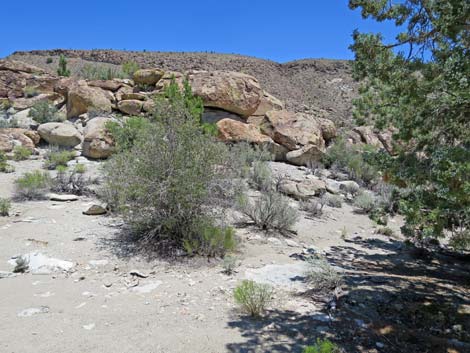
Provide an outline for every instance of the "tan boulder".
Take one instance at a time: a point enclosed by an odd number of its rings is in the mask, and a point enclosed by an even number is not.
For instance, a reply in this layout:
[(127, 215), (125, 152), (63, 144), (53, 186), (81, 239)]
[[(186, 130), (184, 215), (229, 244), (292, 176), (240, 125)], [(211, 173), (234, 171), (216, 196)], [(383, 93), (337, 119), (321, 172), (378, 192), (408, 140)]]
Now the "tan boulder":
[(124, 96), (128, 94), (132, 94), (133, 93), (133, 89), (131, 86), (125, 85), (121, 87), (120, 87), (114, 94), (117, 101), (119, 101), (125, 99)]
[(119, 88), (123, 86), (123, 83), (117, 80), (93, 80), (87, 82), (89, 86), (93, 87), (97, 87), (105, 90), (114, 92), (118, 90)]
[(209, 71), (196, 71), (188, 73), (188, 79), (194, 94), (202, 98), (204, 102), (204, 106), (222, 109), (239, 115), (246, 118), (255, 113), (260, 103), (263, 93), (257, 80), (252, 76), (237, 72), (219, 71), (207, 72)]
[(77, 85), (71, 88), (68, 93), (67, 108), (67, 118), (77, 117), (82, 114), (86, 113), (90, 110), (101, 112), (112, 112), (112, 105), (110, 100), (106, 93), (101, 88)]
[(329, 141), (337, 136), (337, 130), (334, 122), (328, 119), (324, 118), (316, 118), (316, 121), (319, 123), (323, 138), (325, 141)]
[(174, 80), (180, 89), (182, 89), (185, 77), (181, 72), (171, 71), (166, 71), (162, 77), (157, 83), (155, 87), (157, 91), (161, 91), (165, 88)]
[(12, 106), (17, 110), (24, 110), (33, 107), (36, 103), (47, 101), (52, 104), (56, 106), (60, 106), (65, 102), (65, 98), (61, 94), (54, 92), (49, 92), (47, 93), (43, 93), (33, 97), (29, 98), (18, 98), (13, 101)]
[(144, 112), (150, 113), (154, 110), (156, 105), (153, 99), (150, 99), (143, 102), (142, 108)]
[(143, 101), (147, 99), (147, 96), (141, 93), (134, 92), (130, 92), (128, 93), (123, 93), (120, 100), (139, 100)]
[(136, 84), (145, 85), (149, 85), (153, 86), (154, 85), (163, 77), (164, 73), (162, 70), (154, 68), (155, 69), (141, 69), (134, 72), (133, 77), (134, 81)]
[[(22, 146), (27, 148), (32, 151), (35, 147), (35, 141), (37, 140), (37, 136), (32, 131), (30, 135), (28, 130), (17, 128), (4, 128), (0, 130), (0, 151), (7, 152), (11, 152), (15, 146)], [(32, 137), (34, 137), (34, 142), (30, 137), (26, 135), (28, 134)]]
[(21, 72), (33, 74), (44, 74), (47, 72), (43, 69), (26, 63), (20, 61), (12, 60), (1, 59), (0, 62), (0, 70), (4, 70), (16, 72)]
[(41, 124), (38, 128), (38, 132), (41, 137), (50, 144), (59, 146), (68, 147), (72, 147), (76, 146), (82, 142), (82, 136), (75, 126), (69, 123), (50, 122), (50, 123)]
[(117, 108), (122, 112), (125, 114), (130, 115), (138, 115), (142, 112), (143, 102), (140, 100), (123, 100), (118, 103)]
[(287, 179), (280, 182), (278, 187), (280, 192), (284, 194), (299, 200), (305, 200), (321, 194), (326, 190), (326, 184), (323, 180), (315, 179), (291, 180)]
[(112, 120), (111, 118), (101, 117), (97, 117), (88, 121), (86, 126), (84, 130), (84, 138), (82, 146), (83, 151), (83, 155), (87, 157), (97, 159), (101, 159), (109, 157), (113, 153), (114, 147), (114, 141), (109, 133), (106, 128), (106, 124)]
[(307, 114), (301, 113), (295, 113), (284, 110), (280, 111), (272, 111), (267, 112), (264, 120), (261, 126), (262, 132), (268, 135), (276, 142), (284, 146), (291, 151), (296, 150), (307, 145), (314, 145), (321, 149), (323, 148), (325, 144), (320, 124), (313, 118)]
[(242, 141), (257, 144), (261, 144), (267, 142), (272, 142), (272, 139), (268, 136), (262, 134), (256, 126), (242, 122), (231, 119), (225, 119), (219, 120), (216, 124), (219, 132), (218, 137), (221, 141), (226, 142), (240, 142)]
[(260, 103), (257, 109), (253, 114), (255, 116), (264, 116), (268, 111), (275, 110), (282, 110), (286, 109), (284, 103), (272, 95), (264, 91), (263, 90), (263, 94), (261, 97)]
[(361, 137), (361, 141), (366, 144), (374, 146), (374, 147), (383, 148), (383, 144), (382, 143), (375, 133), (373, 127), (371, 126), (361, 126), (353, 128), (355, 129), (352, 130), (357, 133)]
[(307, 145), (297, 150), (289, 151), (285, 157), (287, 161), (295, 165), (304, 166), (309, 166), (313, 163), (317, 162), (321, 160), (324, 154), (324, 149), (319, 147), (315, 145)]

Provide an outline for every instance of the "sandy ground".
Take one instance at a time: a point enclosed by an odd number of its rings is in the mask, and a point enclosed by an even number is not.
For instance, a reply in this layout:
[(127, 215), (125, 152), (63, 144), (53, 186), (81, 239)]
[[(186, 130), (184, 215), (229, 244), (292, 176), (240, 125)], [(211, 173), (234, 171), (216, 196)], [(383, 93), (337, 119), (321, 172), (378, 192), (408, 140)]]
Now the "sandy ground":
[[(72, 352), (206, 352), (301, 352), (304, 346), (315, 341), (316, 337), (334, 334), (332, 326), (321, 305), (313, 303), (309, 298), (296, 296), (289, 286), (277, 285), (274, 306), (263, 320), (251, 320), (238, 311), (232, 299), (232, 289), (252, 272), (270, 265), (300, 265), (297, 255), (309, 248), (330, 253), (334, 247), (351, 249), (343, 264), (351, 265), (356, 253), (385, 256), (394, 252), (384, 247), (369, 247), (350, 239), (377, 240), (383, 243), (392, 244), (390, 239), (374, 233), (375, 227), (366, 216), (355, 214), (348, 204), (339, 209), (328, 208), (326, 217), (314, 220), (303, 217), (296, 226), (297, 235), (290, 239), (268, 237), (249, 228), (237, 229), (242, 242), (237, 255), (241, 264), (232, 276), (225, 275), (220, 261), (188, 260), (176, 264), (125, 251), (119, 236), (121, 221), (108, 216), (86, 216), (81, 213), (96, 200), (82, 196), (78, 201), (70, 202), (39, 201), (14, 203), (11, 217), (0, 217), (0, 271), (11, 271), (13, 267), (8, 262), (13, 256), (34, 252), (39, 252), (50, 257), (72, 262), (74, 266), (71, 271), (46, 274), (19, 274), (10, 278), (0, 278), (0, 352), (18, 353), (41, 352), (55, 353)], [(15, 174), (0, 174), (0, 197), (10, 197), (13, 191), (13, 180), (24, 171), (40, 167), (40, 160), (15, 163)], [(398, 229), (399, 220), (393, 220), (390, 227)], [(130, 275), (135, 270), (147, 278)]]

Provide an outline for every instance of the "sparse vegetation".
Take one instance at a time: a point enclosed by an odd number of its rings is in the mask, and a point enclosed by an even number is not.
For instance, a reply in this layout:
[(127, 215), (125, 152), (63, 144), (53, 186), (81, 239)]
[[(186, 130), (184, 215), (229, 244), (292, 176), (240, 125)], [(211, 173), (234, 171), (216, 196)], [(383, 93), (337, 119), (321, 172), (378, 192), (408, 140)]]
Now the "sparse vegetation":
[(57, 71), (57, 73), (59, 76), (68, 77), (70, 76), (70, 71), (67, 67), (67, 61), (64, 55), (60, 55), (59, 60), (59, 65)]
[(26, 98), (31, 98), (36, 96), (40, 93), (37, 88), (31, 86), (27, 86), (23, 89), (23, 93)]
[(330, 207), (337, 208), (341, 208), (342, 206), (342, 197), (338, 195), (335, 195), (326, 193), (321, 197), (325, 199), (325, 203)]
[(129, 78), (131, 78), (136, 71), (140, 69), (139, 64), (134, 61), (130, 60), (132, 61), (127, 61), (122, 64), (122, 72)]
[(365, 213), (369, 213), (373, 211), (377, 206), (377, 203), (374, 197), (371, 192), (366, 191), (362, 191), (364, 192), (361, 192), (356, 196), (354, 200), (353, 205), (361, 211)]
[(269, 166), (266, 162), (262, 161), (253, 162), (248, 176), (249, 184), (254, 188), (258, 190), (263, 192), (271, 190), (273, 187), (273, 179), (271, 170)]
[(320, 217), (323, 215), (323, 209), (325, 205), (325, 201), (327, 201), (323, 198), (321, 197), (319, 198), (313, 198), (307, 201), (302, 202), (301, 205), (301, 209), (307, 213), (309, 217), (310, 216), (315, 218)]
[(234, 273), (235, 269), (237, 266), (238, 259), (235, 255), (226, 254), (223, 259), (223, 263), (224, 273), (228, 275), (232, 275)]
[(29, 262), (25, 257), (21, 256), (17, 257), (15, 263), (15, 267), (13, 270), (14, 273), (25, 273), (29, 268)]
[(288, 198), (273, 190), (268, 190), (263, 192), (260, 196), (253, 201), (246, 196), (240, 196), (237, 203), (240, 211), (244, 214), (249, 217), (252, 222), (259, 228), (266, 231), (271, 230), (275, 230), (282, 233), (291, 231), (298, 218), (298, 211), (291, 206), (290, 206)]
[(389, 237), (393, 237), (395, 235), (393, 230), (391, 228), (387, 227), (381, 227), (376, 230), (377, 234), (381, 234)]
[(338, 287), (343, 283), (343, 276), (331, 266), (325, 258), (320, 256), (313, 258), (309, 259), (310, 268), (305, 274), (308, 282), (310, 285), (312, 290), (319, 293), (328, 293), (334, 290)]
[(56, 107), (52, 104), (47, 101), (41, 101), (34, 104), (31, 108), (29, 112), (29, 116), (35, 121), (39, 124), (43, 124), (44, 123), (60, 121), (60, 116), (58, 115), (58, 111)]
[(11, 201), (8, 199), (4, 198), (0, 198), (0, 216), (5, 217), (9, 216), (9, 214), (11, 206)]
[(81, 164), (77, 164), (74, 168), (68, 168), (62, 165), (57, 166), (57, 175), (53, 180), (51, 189), (56, 192), (73, 194), (77, 195), (81, 195), (85, 194), (89, 191), (88, 188), (90, 181), (86, 179), (84, 175), (85, 171), (85, 166)]
[(272, 300), (273, 291), (272, 287), (266, 284), (262, 284), (249, 280), (244, 280), (241, 284), (234, 289), (234, 298), (237, 304), (241, 306), (242, 310), (254, 317), (260, 317), (266, 309)]
[(85, 64), (80, 70), (78, 74), (81, 78), (89, 80), (111, 80), (115, 78), (126, 78), (126, 74), (118, 68), (116, 68), (109, 66), (94, 64), (96, 65), (90, 64)]
[(13, 150), (13, 158), (15, 161), (19, 161), (26, 160), (30, 157), (32, 153), (31, 150), (23, 146), (15, 146), (15, 148)]
[(10, 173), (14, 171), (14, 167), (10, 166), (7, 161), (8, 160), (6, 154), (2, 151), (0, 151), (0, 172), (6, 173)]
[(318, 338), (315, 344), (316, 345), (306, 347), (304, 348), (303, 353), (341, 353), (341, 349), (335, 344), (329, 340), (327, 339), (320, 339)]
[(51, 179), (50, 175), (46, 172), (35, 170), (37, 171), (28, 172), (26, 173), (15, 181), (15, 199), (20, 200), (37, 200), (44, 199), (46, 194), (49, 190), (51, 186)]
[(221, 227), (212, 225), (210, 222), (204, 222), (199, 226), (199, 230), (188, 235), (183, 241), (183, 246), (186, 252), (190, 255), (198, 255), (210, 257), (221, 256), (225, 255), (226, 253), (235, 249), (236, 245), (235, 232), (233, 228), (229, 227)]
[(53, 58), (50, 57), (46, 59), (46, 64), (50, 64), (53, 63)]
[(56, 147), (51, 146), (47, 152), (45, 156), (45, 161), (44, 166), (46, 169), (53, 170), (60, 166), (67, 167), (67, 162), (75, 158), (75, 151), (67, 150), (62, 150)]

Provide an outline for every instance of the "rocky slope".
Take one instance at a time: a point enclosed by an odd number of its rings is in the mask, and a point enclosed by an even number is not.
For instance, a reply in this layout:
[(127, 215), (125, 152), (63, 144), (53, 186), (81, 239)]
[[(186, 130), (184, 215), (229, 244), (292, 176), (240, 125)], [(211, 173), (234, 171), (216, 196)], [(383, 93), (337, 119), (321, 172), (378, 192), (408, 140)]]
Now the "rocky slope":
[[(42, 50), (27, 52), (15, 52), (9, 58), (32, 64), (52, 73), (57, 69), (58, 58), (62, 53), (70, 60), (68, 65), (75, 76), (85, 64), (92, 64), (115, 67), (129, 60), (136, 61), (142, 68), (157, 67), (167, 70), (183, 72), (190, 70), (227, 70), (245, 73), (256, 77), (264, 89), (286, 103), (286, 108), (297, 112), (303, 111), (307, 108), (314, 111), (325, 110), (328, 118), (334, 121), (338, 126), (351, 125), (352, 113), (352, 100), (357, 94), (357, 84), (352, 80), (350, 62), (341, 60), (313, 59), (300, 60), (281, 64), (272, 61), (239, 55), (204, 53), (192, 53), (138, 52), (106, 50)], [(52, 58), (52, 62), (47, 63), (47, 58)]]

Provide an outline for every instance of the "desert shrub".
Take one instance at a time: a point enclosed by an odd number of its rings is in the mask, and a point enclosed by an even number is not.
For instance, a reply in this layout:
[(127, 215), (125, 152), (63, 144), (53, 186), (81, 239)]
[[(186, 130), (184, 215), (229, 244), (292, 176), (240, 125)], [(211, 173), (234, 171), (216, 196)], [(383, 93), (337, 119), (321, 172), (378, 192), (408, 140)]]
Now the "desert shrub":
[(26, 257), (20, 256), (16, 258), (15, 263), (15, 267), (13, 270), (14, 273), (25, 273), (29, 268), (29, 261)]
[(319, 256), (308, 260), (309, 264), (309, 268), (306, 273), (306, 278), (311, 287), (313, 291), (321, 293), (328, 293), (332, 291), (341, 285), (343, 281), (343, 276), (331, 266), (325, 258)]
[(335, 167), (347, 173), (352, 179), (365, 184), (370, 184), (378, 175), (376, 168), (371, 164), (367, 162), (366, 155), (372, 152), (373, 147), (369, 146), (363, 146), (361, 147), (347, 144), (344, 138), (338, 138), (332, 146), (328, 148), (322, 161), (327, 167)]
[(45, 161), (44, 166), (46, 169), (53, 170), (60, 166), (67, 167), (67, 162), (75, 158), (75, 152), (70, 150), (62, 150), (55, 147), (51, 147), (47, 152), (45, 156)]
[(122, 72), (129, 78), (131, 78), (136, 71), (140, 69), (139, 64), (134, 61), (127, 61), (122, 64)]
[(273, 188), (273, 181), (271, 169), (267, 163), (262, 161), (255, 161), (252, 165), (248, 177), (249, 184), (254, 188), (260, 191), (267, 191)]
[(323, 209), (326, 203), (324, 198), (312, 198), (311, 200), (305, 201), (302, 202), (300, 208), (308, 214), (308, 216), (315, 217), (319, 217), (324, 214), (323, 213)]
[(272, 300), (273, 291), (272, 287), (266, 284), (262, 284), (249, 280), (244, 280), (241, 284), (234, 289), (234, 298), (237, 304), (241, 306), (242, 310), (254, 317), (260, 317), (265, 310)]
[(108, 66), (98, 65), (86, 64), (79, 70), (78, 74), (81, 78), (89, 80), (110, 80), (116, 78), (125, 78), (127, 75), (123, 72), (120, 69)]
[(50, 64), (53, 63), (53, 58), (50, 57), (46, 59), (46, 64)]
[(303, 353), (341, 353), (341, 349), (335, 344), (327, 339), (322, 340), (318, 338), (316, 342), (313, 346), (308, 346), (304, 348)]
[(340, 188), (344, 193), (352, 195), (354, 197), (359, 193), (360, 189), (360, 187), (355, 183), (343, 183)]
[(70, 71), (67, 67), (67, 61), (64, 55), (60, 55), (59, 60), (59, 65), (57, 71), (57, 73), (59, 76), (68, 77), (70, 76)]
[(69, 169), (61, 165), (57, 167), (57, 176), (53, 179), (51, 189), (56, 192), (62, 193), (66, 193), (78, 195), (82, 195), (89, 192), (88, 187), (90, 181), (84, 177), (85, 170), (85, 166), (81, 164), (77, 164), (75, 167)]
[(14, 167), (10, 166), (7, 162), (8, 159), (7, 158), (6, 154), (2, 151), (0, 151), (0, 172), (9, 173), (10, 173), (14, 171)]
[(399, 204), (401, 196), (401, 190), (396, 186), (382, 182), (378, 182), (374, 187), (375, 192), (376, 190), (377, 196), (377, 205), (386, 213), (393, 215), (398, 212), (399, 208)]
[(46, 172), (37, 170), (35, 171), (26, 173), (15, 181), (15, 198), (19, 200), (34, 200), (43, 199), (48, 191), (51, 185), (51, 179), (50, 175)]
[(376, 233), (391, 237), (393, 237), (395, 235), (393, 230), (391, 228), (387, 227), (381, 227), (376, 230)]
[[(202, 101), (193, 95), (189, 88), (181, 92), (176, 84), (172, 83), (168, 86), (164, 97), (157, 97), (153, 114), (150, 123), (136, 133), (131, 139), (124, 137), (126, 126), (115, 125), (111, 130), (121, 146), (118, 151), (104, 166), (103, 175), (104, 182), (102, 194), (111, 208), (121, 214), (134, 233), (156, 245), (164, 243), (173, 249), (177, 247), (181, 248), (195, 239), (204, 245), (207, 240), (199, 238), (206, 236), (220, 236), (219, 231), (212, 227), (215, 223), (211, 223), (217, 209), (227, 207), (232, 203), (227, 201), (231, 196), (231, 188), (232, 179), (226, 166), (230, 161), (226, 145), (216, 141), (213, 136), (205, 134), (200, 124), (202, 112)], [(223, 233), (224, 242), (231, 232), (226, 229)], [(201, 232), (201, 223), (208, 227), (205, 232)], [(205, 252), (205, 249), (193, 249), (194, 253)], [(141, 126), (143, 120), (134, 120), (136, 125)]]
[(273, 160), (273, 156), (264, 146), (252, 145), (248, 143), (244, 142), (240, 142), (230, 146), (230, 154), (233, 162), (232, 164), (235, 169), (237, 175), (241, 177), (249, 177), (250, 172), (252, 166), (256, 163), (266, 162)]
[(23, 89), (23, 93), (26, 98), (31, 98), (36, 96), (40, 94), (39, 90), (36, 88), (31, 86), (27, 86)]
[(337, 208), (341, 208), (342, 206), (342, 197), (338, 195), (334, 195), (326, 193), (321, 197), (325, 200), (325, 203), (330, 207)]
[(42, 101), (35, 103), (32, 107), (29, 112), (29, 116), (35, 121), (40, 124), (59, 121), (61, 120), (56, 107), (52, 104), (47, 101)]
[(290, 206), (288, 198), (273, 190), (268, 190), (264, 192), (254, 201), (249, 200), (248, 197), (244, 196), (239, 197), (237, 204), (239, 210), (244, 214), (249, 217), (252, 222), (258, 227), (263, 230), (275, 230), (281, 232), (281, 233), (290, 231), (298, 218), (298, 211)]
[(112, 136), (115, 143), (118, 151), (127, 151), (131, 149), (134, 145), (134, 143), (139, 136), (148, 129), (151, 123), (148, 118), (140, 117), (130, 117), (120, 122), (116, 121), (111, 121), (106, 124), (106, 128)]
[(8, 199), (4, 198), (0, 198), (0, 216), (7, 217), (5, 216), (9, 216), (9, 212), (11, 207), (11, 201)]
[(233, 274), (237, 265), (238, 260), (236, 256), (231, 255), (227, 254), (228, 255), (225, 255), (223, 259), (223, 263), (224, 273), (228, 275), (229, 275)]
[(15, 146), (15, 148), (13, 150), (13, 159), (16, 161), (20, 161), (28, 159), (31, 155), (32, 154), (31, 150), (23, 146)]
[(189, 234), (183, 241), (183, 246), (186, 252), (190, 255), (198, 255), (211, 257), (222, 256), (227, 252), (234, 250), (236, 246), (235, 232), (233, 228), (229, 227), (221, 227), (212, 225), (210, 222), (203, 222), (198, 231)]
[(358, 194), (355, 198), (353, 202), (353, 205), (360, 210), (365, 213), (369, 213), (374, 210), (377, 206), (377, 204), (376, 200), (370, 192), (364, 191)]

